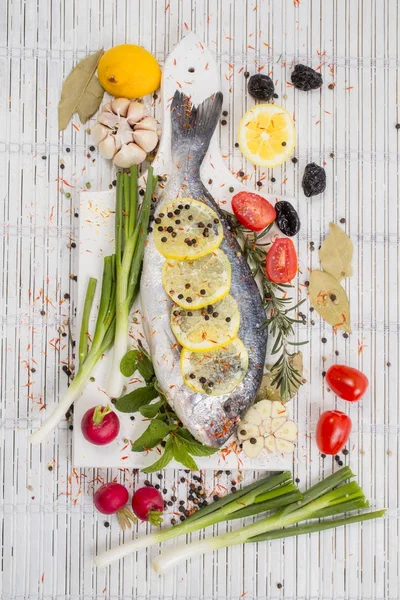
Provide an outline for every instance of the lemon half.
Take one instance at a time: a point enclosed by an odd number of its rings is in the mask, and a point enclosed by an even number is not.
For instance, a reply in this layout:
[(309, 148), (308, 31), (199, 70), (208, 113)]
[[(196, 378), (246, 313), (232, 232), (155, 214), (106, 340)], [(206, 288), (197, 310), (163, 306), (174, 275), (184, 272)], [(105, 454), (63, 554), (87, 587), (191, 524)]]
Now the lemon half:
[(210, 304), (202, 309), (196, 310), (185, 310), (174, 304), (171, 313), (171, 328), (178, 342), (185, 348), (194, 352), (202, 352), (218, 348), (229, 343), (235, 339), (240, 325), (240, 315), (238, 305), (235, 299), (228, 294), (224, 299), (214, 304)]
[(270, 168), (280, 165), (292, 155), (296, 142), (296, 134), (292, 117), (286, 109), (276, 104), (258, 104), (250, 109), (244, 116), (239, 125), (238, 140), (241, 152), (250, 162), (259, 167)]
[(166, 259), (162, 269), (162, 283), (166, 292), (176, 304), (185, 309), (198, 309), (221, 300), (229, 293), (231, 282), (231, 265), (225, 253), (218, 249), (212, 253), (195, 260), (180, 260)]
[(205, 394), (218, 396), (229, 393), (240, 384), (246, 374), (248, 367), (248, 353), (242, 341), (237, 337), (233, 342), (218, 349), (208, 351), (203, 353), (193, 352), (189, 350), (183, 349), (181, 353), (180, 363), (182, 376), (186, 385), (195, 391)]

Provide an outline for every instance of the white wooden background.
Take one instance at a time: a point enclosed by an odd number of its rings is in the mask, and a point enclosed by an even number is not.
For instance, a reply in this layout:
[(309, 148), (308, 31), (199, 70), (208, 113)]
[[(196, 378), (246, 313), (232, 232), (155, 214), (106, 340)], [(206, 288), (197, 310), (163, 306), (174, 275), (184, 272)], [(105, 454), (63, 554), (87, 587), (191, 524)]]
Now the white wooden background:
[[(396, 600), (399, 596), (399, 367), (399, 197), (398, 152), (399, 91), (400, 11), (398, 0), (235, 0), (0, 0), (0, 73), (1, 323), (0, 509), (2, 550), (0, 594), (1, 600), (195, 600), (259, 599), (286, 600)], [(95, 570), (92, 560), (93, 552), (116, 545), (122, 538), (114, 518), (109, 529), (92, 507), (92, 492), (99, 482), (116, 478), (132, 488), (146, 478), (130, 471), (73, 470), (71, 463), (71, 432), (66, 421), (41, 449), (28, 447), (28, 434), (66, 388), (67, 378), (61, 366), (72, 360), (67, 324), (74, 314), (76, 251), (71, 246), (79, 227), (74, 214), (79, 192), (89, 183), (94, 190), (106, 189), (114, 177), (106, 162), (88, 149), (92, 141), (76, 118), (63, 135), (57, 132), (57, 106), (62, 80), (76, 62), (89, 53), (126, 41), (145, 45), (161, 61), (188, 29), (195, 31), (215, 53), (220, 65), (228, 125), (221, 128), (221, 148), (232, 170), (245, 170), (252, 188), (259, 176), (234, 147), (238, 119), (253, 102), (246, 93), (243, 71), (272, 73), (281, 103), (296, 115), (298, 162), (265, 173), (263, 193), (295, 196), (303, 225), (297, 241), (302, 270), (300, 284), (307, 280), (307, 269), (318, 264), (316, 253), (309, 250), (310, 240), (317, 248), (330, 220), (346, 219), (345, 227), (355, 243), (354, 277), (346, 283), (351, 302), (353, 333), (347, 341), (304, 308), (308, 323), (299, 328), (299, 338), (312, 341), (304, 350), (307, 382), (293, 407), (303, 437), (292, 468), (302, 487), (333, 471), (334, 461), (320, 458), (312, 436), (319, 411), (336, 406), (334, 397), (324, 389), (321, 371), (336, 360), (358, 366), (370, 376), (370, 391), (360, 404), (336, 404), (351, 415), (354, 426), (346, 462), (354, 469), (373, 506), (388, 508), (387, 518), (378, 522), (286, 541), (235, 548), (205, 556), (162, 578), (152, 573), (149, 561), (157, 550), (139, 553), (106, 570)], [(300, 93), (287, 84), (294, 60), (321, 68), (325, 83), (320, 92)], [(324, 196), (306, 200), (300, 186), (302, 171), (310, 159), (326, 166), (328, 184)], [(166, 471), (167, 494), (186, 498), (186, 473)], [(217, 483), (227, 485), (237, 474), (206, 477), (205, 485), (210, 492)]]

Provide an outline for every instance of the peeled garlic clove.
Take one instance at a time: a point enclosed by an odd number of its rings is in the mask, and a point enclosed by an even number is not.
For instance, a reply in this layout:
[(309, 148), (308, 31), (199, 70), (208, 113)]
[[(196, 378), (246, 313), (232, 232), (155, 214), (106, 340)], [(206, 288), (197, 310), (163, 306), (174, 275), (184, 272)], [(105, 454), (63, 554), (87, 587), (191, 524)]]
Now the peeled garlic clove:
[(248, 440), (243, 443), (243, 450), (248, 457), (253, 458), (257, 457), (260, 452), (264, 446), (264, 440), (261, 436), (256, 438), (252, 438)]
[(127, 119), (129, 124), (132, 125), (137, 123), (145, 117), (146, 113), (145, 107), (142, 103), (138, 102), (131, 102), (127, 114)]
[(265, 419), (271, 416), (271, 414), (272, 402), (268, 400), (262, 400), (258, 402), (255, 404), (256, 408), (260, 414), (262, 419)]
[(99, 116), (98, 118), (98, 122), (112, 129), (118, 124), (120, 120), (119, 116), (112, 112), (102, 112)]
[(251, 438), (260, 436), (260, 432), (259, 427), (255, 425), (247, 422), (244, 422), (240, 423), (237, 431), (238, 439), (241, 441), (243, 441)]
[(271, 417), (273, 418), (280, 417), (287, 417), (288, 413), (287, 409), (283, 403), (278, 401), (274, 401), (273, 403), (272, 401)]
[(150, 130), (156, 132), (157, 132), (157, 125), (158, 127), (157, 121), (154, 117), (150, 116), (146, 116), (136, 124), (135, 128), (136, 132), (138, 130)]
[(262, 435), (264, 435), (264, 437), (268, 436), (271, 432), (271, 419), (272, 418), (268, 417), (267, 418), (263, 420), (259, 428)]
[(282, 418), (276, 418), (271, 420), (271, 433), (275, 433), (275, 431), (279, 428), (286, 422), (286, 418), (284, 417), (280, 417)]
[(281, 439), (293, 442), (297, 439), (298, 431), (297, 425), (292, 421), (287, 421), (274, 432), (275, 437)]
[(149, 152), (154, 149), (158, 141), (158, 137), (156, 133), (152, 131), (147, 130), (143, 130), (139, 131), (135, 130), (134, 133), (134, 139), (135, 143), (139, 145), (144, 151)]
[(93, 138), (95, 143), (98, 144), (106, 138), (110, 132), (110, 129), (107, 127), (98, 122), (96, 122), (94, 126), (91, 129), (91, 134)]
[(116, 146), (115, 141), (113, 136), (109, 135), (101, 142), (100, 141), (99, 148), (100, 155), (107, 159), (111, 159), (113, 158), (116, 151)]
[(292, 442), (280, 439), (276, 439), (275, 442), (277, 451), (282, 453), (283, 454), (291, 454), (294, 452), (295, 446)]
[(256, 408), (254, 407), (253, 407), (249, 409), (245, 415), (244, 420), (250, 423), (254, 424), (258, 426), (261, 425), (262, 419), (260, 414)]
[(273, 435), (268, 435), (264, 440), (264, 446), (269, 454), (275, 452), (276, 448), (275, 439)]
[(123, 98), (117, 98), (112, 101), (111, 106), (114, 113), (121, 116), (126, 117), (128, 113), (129, 105), (130, 107), (131, 102), (129, 99)]
[(139, 164), (143, 162), (146, 157), (146, 153), (140, 147), (133, 143), (128, 144), (124, 144), (114, 157), (114, 164), (119, 167), (123, 168), (127, 168), (133, 165)]

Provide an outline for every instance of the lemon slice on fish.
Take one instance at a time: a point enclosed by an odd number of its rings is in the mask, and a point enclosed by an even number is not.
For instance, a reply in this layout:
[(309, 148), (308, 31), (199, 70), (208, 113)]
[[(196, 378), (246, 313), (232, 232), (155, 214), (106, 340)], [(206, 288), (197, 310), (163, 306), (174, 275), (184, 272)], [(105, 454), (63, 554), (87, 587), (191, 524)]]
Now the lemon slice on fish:
[(241, 152), (250, 162), (257, 166), (267, 168), (275, 167), (283, 163), (292, 155), (296, 142), (296, 134), (292, 118), (289, 112), (281, 106), (274, 104), (259, 104), (252, 107), (244, 116), (240, 122), (238, 140)]
[(166, 292), (176, 304), (187, 310), (198, 309), (221, 300), (229, 293), (231, 282), (231, 265), (225, 253), (218, 249), (210, 254), (195, 260), (182, 260), (166, 259), (162, 269), (162, 283)]
[(231, 342), (236, 338), (240, 323), (240, 314), (237, 302), (232, 296), (227, 295), (224, 299), (214, 304), (210, 304), (202, 309), (194, 310), (185, 310), (174, 304), (171, 313), (171, 328), (178, 342), (186, 349), (196, 352), (203, 352), (209, 350), (216, 349)]
[(197, 392), (205, 394), (218, 396), (229, 393), (240, 384), (246, 374), (248, 367), (248, 353), (242, 341), (238, 338), (227, 345), (220, 348), (201, 353), (183, 349), (181, 353), (180, 361), (181, 371), (185, 384), (190, 388)]
[(189, 198), (178, 198), (163, 206), (155, 216), (154, 227), (154, 236), (155, 244), (160, 253), (167, 258), (184, 260), (203, 257), (217, 249), (223, 240), (223, 228), (217, 213), (202, 202)]

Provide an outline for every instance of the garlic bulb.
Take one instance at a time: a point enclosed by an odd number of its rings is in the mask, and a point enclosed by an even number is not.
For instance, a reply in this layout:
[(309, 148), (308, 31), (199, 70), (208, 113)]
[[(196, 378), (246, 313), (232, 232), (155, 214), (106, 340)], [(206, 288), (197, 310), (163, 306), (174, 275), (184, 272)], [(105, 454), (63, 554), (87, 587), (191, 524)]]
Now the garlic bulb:
[(153, 151), (158, 142), (157, 123), (155, 118), (146, 114), (145, 106), (141, 103), (124, 98), (117, 98), (103, 106), (96, 123), (91, 130), (95, 143), (98, 144), (100, 154), (105, 158), (112, 159), (115, 165), (122, 168), (128, 168), (133, 165), (139, 164), (145, 160), (147, 153)]
[(255, 458), (264, 449), (269, 453), (278, 452), (285, 454), (293, 453), (298, 432), (297, 425), (292, 421), (288, 419), (288, 411), (285, 405), (278, 401), (263, 400), (256, 403), (253, 407), (248, 410), (243, 419), (238, 425), (237, 436), (243, 446), (243, 450), (248, 457)]

